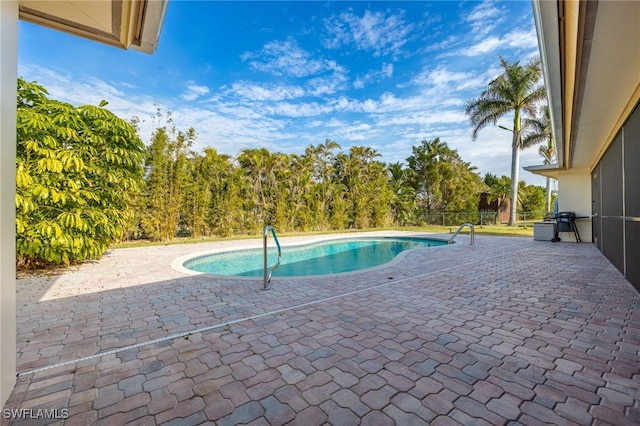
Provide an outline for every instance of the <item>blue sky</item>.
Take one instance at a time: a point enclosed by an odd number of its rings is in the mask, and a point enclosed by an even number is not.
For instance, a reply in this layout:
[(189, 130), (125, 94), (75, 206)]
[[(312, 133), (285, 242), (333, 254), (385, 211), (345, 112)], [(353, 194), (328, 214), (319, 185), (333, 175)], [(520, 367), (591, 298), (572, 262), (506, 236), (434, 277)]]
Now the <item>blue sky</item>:
[[(163, 111), (170, 111), (178, 129), (196, 128), (198, 135), (194, 150), (212, 146), (220, 152), (235, 155), (244, 147), (262, 147), (286, 153), (302, 153), (306, 145), (323, 143), (327, 137), (339, 143), (346, 152), (352, 144), (374, 147), (386, 162), (404, 162), (421, 140), (439, 137), (483, 174), (510, 175), (510, 133), (493, 126), (482, 130), (477, 141), (471, 142), (471, 127), (463, 110), (467, 101), (480, 95), (487, 83), (499, 73), (499, 57), (523, 62), (539, 54), (530, 1), (467, 2), (439, 1), (246, 2), (242, 1), (214, 2), (172, 0), (169, 5), (158, 49), (154, 55), (117, 49), (23, 22), (19, 26), (19, 76), (42, 83), (53, 97), (78, 105), (97, 104), (104, 98), (112, 111), (127, 119), (135, 115), (141, 119), (141, 136), (146, 144), (156, 122), (152, 117), (158, 104)], [(535, 147), (521, 153), (521, 166), (542, 163)], [(542, 185), (543, 179), (521, 170), (520, 179)], [(500, 123), (510, 128), (510, 118)]]

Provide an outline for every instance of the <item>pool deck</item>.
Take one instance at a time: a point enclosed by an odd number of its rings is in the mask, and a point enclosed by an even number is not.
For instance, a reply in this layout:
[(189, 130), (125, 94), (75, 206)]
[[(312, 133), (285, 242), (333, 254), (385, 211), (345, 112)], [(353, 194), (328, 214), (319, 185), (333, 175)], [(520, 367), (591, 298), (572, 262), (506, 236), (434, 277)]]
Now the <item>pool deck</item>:
[[(4, 408), (2, 424), (135, 425), (175, 424), (260, 425), (292, 424), (437, 425), (540, 425), (640, 425), (640, 295), (592, 244), (540, 242), (530, 238), (477, 236), (471, 247), (467, 235), (458, 235), (455, 245), (410, 251), (398, 261), (373, 270), (343, 275), (281, 279), (275, 274), (270, 291), (262, 291), (262, 279), (235, 279), (186, 274), (170, 266), (176, 259), (191, 253), (262, 246), (261, 240), (110, 250), (103, 259), (60, 276), (23, 278), (17, 281), (17, 318), (18, 376), (16, 386)], [(8, 420), (5, 415), (7, 408), (35, 417), (40, 409), (53, 410), (66, 420)], [(309, 241), (309, 237), (280, 238), (284, 247)], [(416, 233), (380, 232), (363, 235), (412, 235)]]

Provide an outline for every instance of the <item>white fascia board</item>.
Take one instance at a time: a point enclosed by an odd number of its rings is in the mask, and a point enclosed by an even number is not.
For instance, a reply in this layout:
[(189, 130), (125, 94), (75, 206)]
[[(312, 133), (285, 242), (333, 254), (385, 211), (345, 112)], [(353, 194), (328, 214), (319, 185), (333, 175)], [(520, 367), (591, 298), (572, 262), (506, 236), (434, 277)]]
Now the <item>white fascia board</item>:
[(546, 87), (553, 137), (556, 144), (557, 158), (559, 162), (555, 167), (564, 168), (564, 150), (562, 112), (562, 79), (560, 63), (560, 52), (559, 45), (560, 41), (557, 2), (545, 0), (532, 0), (533, 13), (540, 52), (544, 82)]

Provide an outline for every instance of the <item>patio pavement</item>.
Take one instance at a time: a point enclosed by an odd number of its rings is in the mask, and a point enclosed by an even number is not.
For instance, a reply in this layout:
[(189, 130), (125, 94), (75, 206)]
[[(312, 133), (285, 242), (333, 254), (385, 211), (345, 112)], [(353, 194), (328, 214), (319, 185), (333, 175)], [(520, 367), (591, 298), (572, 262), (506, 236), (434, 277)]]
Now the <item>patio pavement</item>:
[[(538, 242), (529, 238), (476, 236), (475, 245), (468, 245), (468, 235), (459, 235), (456, 245), (411, 251), (394, 262), (374, 270), (343, 275), (282, 279), (275, 276), (270, 291), (261, 291), (262, 279), (233, 279), (184, 274), (169, 265), (177, 258), (193, 252), (262, 246), (260, 240), (110, 250), (101, 261), (87, 264), (63, 276), (21, 278), (17, 283), (18, 375), (16, 386), (3, 411), (2, 424), (135, 425), (176, 424), (258, 425), (293, 424), (437, 425), (640, 424), (640, 295), (592, 244)], [(283, 246), (309, 241), (309, 237), (281, 238)], [(8, 419), (11, 408), (29, 419)], [(374, 235), (406, 235), (396, 231)], [(33, 418), (49, 414), (59, 419)]]

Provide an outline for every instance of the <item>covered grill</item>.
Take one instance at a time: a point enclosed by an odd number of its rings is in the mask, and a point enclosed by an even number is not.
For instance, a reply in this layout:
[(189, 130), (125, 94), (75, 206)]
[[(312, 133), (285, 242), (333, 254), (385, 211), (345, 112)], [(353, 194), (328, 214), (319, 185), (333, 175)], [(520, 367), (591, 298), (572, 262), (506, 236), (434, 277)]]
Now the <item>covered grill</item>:
[(573, 232), (577, 243), (581, 242), (581, 241), (575, 221), (576, 217), (576, 212), (559, 212), (553, 217), (556, 223), (555, 228), (555, 238), (551, 241), (560, 241), (558, 234), (560, 232)]

